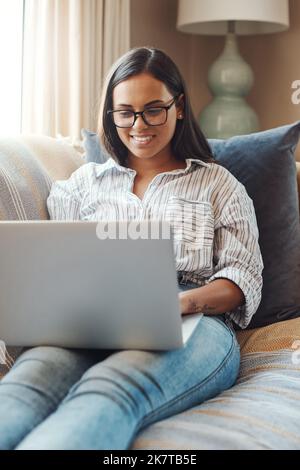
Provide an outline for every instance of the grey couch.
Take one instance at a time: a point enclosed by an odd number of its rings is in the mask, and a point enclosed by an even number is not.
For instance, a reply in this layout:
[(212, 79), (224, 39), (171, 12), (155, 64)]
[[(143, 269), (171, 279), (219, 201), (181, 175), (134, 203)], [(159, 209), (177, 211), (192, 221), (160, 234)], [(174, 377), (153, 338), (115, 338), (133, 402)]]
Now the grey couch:
[[(153, 424), (138, 433), (132, 445), (133, 449), (300, 449), (300, 317), (257, 329), (237, 332), (238, 338), (241, 348), (241, 366), (237, 383), (230, 389), (215, 398), (176, 415)], [(48, 137), (38, 136), (24, 136), (0, 140), (0, 220), (15, 219), (48, 219), (46, 201), (52, 180), (68, 178), (73, 171), (85, 162), (82, 157), (72, 146)], [(21, 352), (21, 348), (10, 348), (9, 352), (13, 359)], [(7, 372), (7, 365), (1, 364), (0, 369), (2, 376)], [(300, 167), (298, 163), (298, 176), (300, 181)], [(0, 339), (1, 337), (1, 311), (0, 313)]]

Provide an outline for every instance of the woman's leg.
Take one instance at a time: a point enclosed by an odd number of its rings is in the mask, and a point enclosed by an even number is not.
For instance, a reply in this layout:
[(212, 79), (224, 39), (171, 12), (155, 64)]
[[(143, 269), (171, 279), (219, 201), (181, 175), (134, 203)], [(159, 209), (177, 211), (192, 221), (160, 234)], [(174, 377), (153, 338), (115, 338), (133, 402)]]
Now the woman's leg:
[(67, 396), (54, 413), (32, 431), (20, 444), (17, 449), (124, 449), (129, 448), (138, 431), (152, 423), (183, 411), (217, 395), (234, 384), (239, 370), (239, 347), (233, 331), (224, 322), (221, 317), (204, 316), (183, 348), (162, 352), (135, 350), (118, 351), (99, 363), (90, 368), (72, 388)]
[(32, 349), (28, 349), (20, 355), (12, 368), (0, 382), (0, 450), (12, 449), (36, 426), (55, 410), (60, 401), (64, 398), (73, 384), (80, 379), (83, 373), (100, 359), (99, 351), (87, 351), (72, 349), (64, 349), (56, 347), (37, 347)]

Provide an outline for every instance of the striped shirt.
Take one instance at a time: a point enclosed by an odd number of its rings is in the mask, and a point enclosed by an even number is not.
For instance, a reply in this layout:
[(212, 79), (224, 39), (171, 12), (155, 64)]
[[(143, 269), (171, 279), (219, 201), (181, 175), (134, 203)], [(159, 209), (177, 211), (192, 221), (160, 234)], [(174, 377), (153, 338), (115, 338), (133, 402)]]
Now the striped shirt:
[(50, 219), (65, 220), (106, 221), (115, 220), (167, 220), (172, 225), (176, 270), (181, 272), (183, 281), (192, 281), (202, 286), (219, 278), (227, 278), (239, 286), (245, 297), (245, 303), (234, 310), (226, 312), (226, 316), (242, 328), (247, 326), (258, 307), (261, 299), (263, 262), (258, 242), (258, 228), (253, 203), (244, 186), (225, 168), (214, 163), (208, 163), (192, 158), (186, 159), (187, 167), (157, 174), (149, 184), (142, 199), (132, 192), (136, 171), (120, 165), (110, 157), (104, 164), (90, 163), (85, 164), (75, 171), (68, 180), (60, 180), (53, 183), (47, 202)]

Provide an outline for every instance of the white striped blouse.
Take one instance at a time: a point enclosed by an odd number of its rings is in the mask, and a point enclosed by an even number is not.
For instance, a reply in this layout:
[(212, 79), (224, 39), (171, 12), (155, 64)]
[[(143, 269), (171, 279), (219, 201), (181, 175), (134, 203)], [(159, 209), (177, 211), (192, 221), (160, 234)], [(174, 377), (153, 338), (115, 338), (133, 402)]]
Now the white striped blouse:
[(181, 272), (183, 281), (192, 281), (202, 286), (218, 278), (227, 278), (239, 286), (245, 297), (245, 304), (229, 312), (225, 312), (227, 316), (242, 328), (246, 327), (255, 313), (261, 300), (263, 263), (258, 241), (258, 228), (253, 203), (244, 186), (225, 168), (214, 163), (208, 163), (192, 158), (186, 159), (186, 168), (163, 172), (154, 177), (147, 188), (142, 199), (132, 192), (136, 171), (120, 165), (110, 157), (104, 164), (89, 163), (85, 164), (75, 171), (68, 180), (60, 180), (53, 183), (47, 202), (50, 218), (58, 220), (77, 220), (98, 221), (121, 220), (168, 220), (173, 230), (173, 236), (176, 270)]

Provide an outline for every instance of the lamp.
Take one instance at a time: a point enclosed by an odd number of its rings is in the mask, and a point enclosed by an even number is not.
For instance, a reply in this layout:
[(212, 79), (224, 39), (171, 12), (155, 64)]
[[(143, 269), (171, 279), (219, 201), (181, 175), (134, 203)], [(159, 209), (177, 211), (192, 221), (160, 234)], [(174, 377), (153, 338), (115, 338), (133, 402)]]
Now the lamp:
[(177, 29), (184, 33), (210, 35), (226, 35), (225, 47), (222, 53), (212, 65), (209, 70), (208, 77), (208, 84), (214, 98), (203, 110), (199, 116), (199, 123), (206, 138), (227, 138), (233, 135), (247, 134), (258, 130), (259, 126), (257, 115), (253, 109), (249, 106), (244, 98), (250, 90), (254, 79), (252, 70), (239, 53), (236, 35), (243, 35), (273, 33), (286, 30), (289, 26), (288, 0), (178, 0), (178, 6)]

